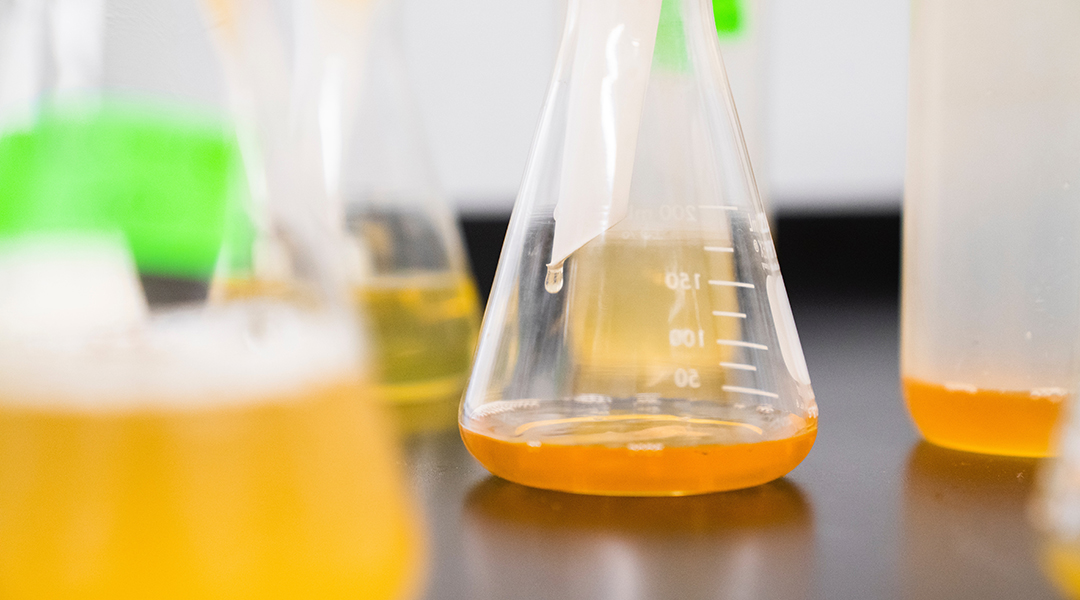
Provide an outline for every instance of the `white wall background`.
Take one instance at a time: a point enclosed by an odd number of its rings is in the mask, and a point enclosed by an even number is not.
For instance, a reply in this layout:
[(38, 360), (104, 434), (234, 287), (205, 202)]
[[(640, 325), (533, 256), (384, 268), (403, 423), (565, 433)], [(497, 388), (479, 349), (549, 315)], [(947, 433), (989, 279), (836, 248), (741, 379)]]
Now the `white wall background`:
[[(728, 59), (738, 103), (748, 103), (757, 96), (760, 106), (739, 108), (745, 116), (758, 115), (755, 158), (774, 207), (783, 212), (895, 209), (899, 203), (903, 176), (908, 20), (908, 0), (760, 0), (751, 39), (760, 45), (751, 52), (732, 52)], [(517, 190), (552, 67), (561, 27), (563, 0), (405, 0), (406, 44), (411, 73), (443, 186), (464, 212), (474, 214), (508, 211)]]

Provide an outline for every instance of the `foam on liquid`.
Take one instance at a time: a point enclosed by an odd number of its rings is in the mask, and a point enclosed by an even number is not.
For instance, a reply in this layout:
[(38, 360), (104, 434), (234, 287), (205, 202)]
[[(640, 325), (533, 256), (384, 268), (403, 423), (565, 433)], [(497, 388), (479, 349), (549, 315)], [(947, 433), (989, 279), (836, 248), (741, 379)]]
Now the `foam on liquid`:
[(129, 410), (133, 408), (191, 408), (251, 402), (270, 397), (284, 397), (309, 387), (337, 383), (356, 377), (358, 339), (347, 315), (305, 313), (283, 302), (256, 298), (221, 306), (191, 307), (152, 315), (145, 305), (134, 262), (122, 235), (78, 233), (38, 234), (0, 240), (0, 402), (40, 408), (92, 410)]
[(7, 403), (22, 403), (39, 408), (112, 411), (138, 408), (181, 409), (247, 403), (356, 377), (356, 340), (347, 320), (305, 315), (285, 305), (252, 300), (222, 307), (192, 308), (152, 317), (140, 328), (123, 334), (81, 339), (45, 339), (29, 344), (0, 344), (0, 399)]

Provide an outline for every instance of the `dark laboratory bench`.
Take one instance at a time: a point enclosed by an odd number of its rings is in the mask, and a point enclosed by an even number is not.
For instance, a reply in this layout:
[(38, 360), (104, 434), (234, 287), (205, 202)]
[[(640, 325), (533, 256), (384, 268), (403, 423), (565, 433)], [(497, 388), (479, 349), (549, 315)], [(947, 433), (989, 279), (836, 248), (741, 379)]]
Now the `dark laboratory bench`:
[(783, 479), (754, 489), (684, 498), (650, 499), (588, 497), (529, 489), (490, 476), (465, 450), (454, 429), (412, 435), (406, 441), (406, 464), (424, 508), (429, 546), (426, 597), (431, 600), (521, 600), (866, 599), (1024, 599), (1059, 598), (1039, 569), (1036, 536), (1025, 515), (1039, 462), (953, 452), (921, 443), (910, 423), (899, 395), (897, 309), (894, 296), (796, 298), (793, 293), (794, 309), (821, 414), (816, 445), (805, 462)]

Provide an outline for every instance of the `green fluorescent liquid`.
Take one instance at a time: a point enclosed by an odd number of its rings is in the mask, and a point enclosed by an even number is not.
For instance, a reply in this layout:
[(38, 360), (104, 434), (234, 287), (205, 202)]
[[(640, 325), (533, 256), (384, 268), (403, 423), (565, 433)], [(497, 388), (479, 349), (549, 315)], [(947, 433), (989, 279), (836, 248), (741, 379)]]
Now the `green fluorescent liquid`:
[(119, 232), (127, 238), (140, 273), (191, 278), (207, 278), (212, 273), (223, 241), (231, 195), (237, 190), (241, 169), (234, 136), (220, 123), (187, 114), (120, 104), (106, 104), (97, 108), (45, 109), (31, 126), (0, 135), (0, 238), (36, 233)]

